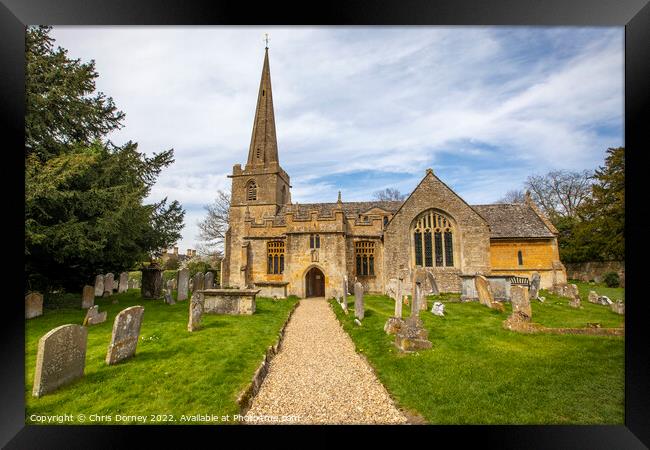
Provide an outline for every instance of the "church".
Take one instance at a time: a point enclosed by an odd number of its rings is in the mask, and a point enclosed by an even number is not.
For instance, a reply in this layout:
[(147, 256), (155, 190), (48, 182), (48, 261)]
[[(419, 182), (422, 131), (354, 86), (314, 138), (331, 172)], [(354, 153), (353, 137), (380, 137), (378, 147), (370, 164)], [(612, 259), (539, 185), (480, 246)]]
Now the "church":
[(235, 163), (232, 173), (231, 203), (222, 272), (222, 286), (260, 289), (260, 296), (334, 297), (340, 295), (346, 278), (350, 293), (356, 280), (362, 283), (367, 293), (386, 293), (391, 279), (410, 279), (415, 270), (421, 268), (432, 274), (440, 292), (464, 292), (464, 280), (473, 281), (478, 274), (491, 278), (529, 277), (535, 272), (540, 273), (542, 289), (566, 280), (566, 270), (560, 261), (556, 229), (527, 195), (525, 203), (511, 204), (469, 205), (429, 169), (405, 201), (343, 202), (340, 191), (335, 202), (303, 204), (292, 203), (290, 176), (280, 165), (276, 133), (268, 51), (266, 47), (248, 156), (245, 166)]

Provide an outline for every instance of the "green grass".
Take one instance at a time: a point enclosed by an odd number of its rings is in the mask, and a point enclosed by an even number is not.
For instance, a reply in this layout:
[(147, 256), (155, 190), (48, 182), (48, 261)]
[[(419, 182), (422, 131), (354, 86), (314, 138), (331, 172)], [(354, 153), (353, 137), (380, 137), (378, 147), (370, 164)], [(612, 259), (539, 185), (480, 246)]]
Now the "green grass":
[[(361, 328), (353, 324), (354, 314), (344, 315), (335, 301), (331, 301), (337, 316), (355, 344), (358, 351), (366, 356), (381, 380), (400, 407), (420, 415), (430, 424), (624, 424), (624, 341), (623, 337), (571, 335), (520, 334), (503, 329), (502, 322), (511, 312), (510, 304), (506, 304), (506, 313), (499, 313), (476, 302), (462, 303), (444, 300), (447, 316), (439, 317), (422, 310), (421, 316), (434, 348), (410, 354), (401, 354), (394, 346), (394, 337), (385, 334), (382, 327), (395, 308), (393, 301), (385, 296), (365, 296), (365, 317)], [(601, 322), (603, 326), (620, 323), (622, 318), (603, 306), (589, 304), (580, 310), (571, 309), (566, 302), (547, 295), (547, 304), (533, 303), (533, 321), (549, 326), (583, 326), (588, 322)], [(432, 302), (440, 298), (431, 296), (428, 303), (430, 311)], [(404, 315), (409, 316), (410, 307), (404, 306)], [(349, 297), (349, 307), (353, 312), (353, 301)]]
[[(77, 425), (77, 414), (86, 414), (85, 424), (101, 423), (116, 424), (137, 423), (133, 421), (115, 422), (115, 414), (148, 416), (151, 424), (150, 415), (173, 415), (176, 423), (180, 423), (181, 415), (212, 414), (220, 416), (238, 414), (237, 395), (248, 385), (268, 346), (273, 344), (292, 307), (297, 301), (295, 297), (280, 301), (258, 298), (255, 313), (249, 316), (204, 315), (202, 321), (203, 329), (192, 333), (187, 331), (188, 313), (188, 300), (167, 306), (162, 300), (142, 300), (138, 289), (111, 297), (95, 299), (100, 311), (108, 311), (107, 322), (89, 327), (85, 372), (83, 378), (39, 399), (31, 396), (38, 341), (48, 331), (58, 326), (70, 323), (81, 324), (86, 312), (80, 309), (80, 295), (75, 296), (76, 307), (60, 307), (67, 302), (57, 302), (57, 310), (45, 309), (43, 316), (26, 321), (26, 372), (25, 377), (26, 423), (37, 423), (29, 419), (32, 414), (46, 415), (72, 414)], [(141, 305), (145, 308), (140, 336), (135, 357), (113, 366), (107, 366), (104, 361), (110, 340), (113, 322), (117, 313), (125, 308), (134, 305)], [(113, 421), (89, 422), (92, 414), (113, 416)], [(120, 304), (110, 304), (116, 296)]]
[(574, 280), (570, 280), (567, 282), (577, 285), (579, 292), (582, 301), (588, 301), (588, 293), (592, 290), (600, 295), (604, 295), (608, 297), (614, 302), (618, 300), (625, 301), (624, 288), (613, 288), (607, 287), (605, 283), (591, 283)]

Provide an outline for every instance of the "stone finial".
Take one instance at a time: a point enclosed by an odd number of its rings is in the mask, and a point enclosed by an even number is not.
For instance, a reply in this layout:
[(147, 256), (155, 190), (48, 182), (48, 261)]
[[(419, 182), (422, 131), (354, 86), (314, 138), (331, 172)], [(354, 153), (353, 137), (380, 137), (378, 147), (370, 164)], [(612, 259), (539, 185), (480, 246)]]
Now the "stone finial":
[(341, 192), (339, 189), (338, 194), (337, 204), (338, 202), (339, 206), (342, 202), (341, 196)]
[(426, 170), (426, 174), (430, 174), (433, 175), (433, 171), (432, 168), (427, 168)]

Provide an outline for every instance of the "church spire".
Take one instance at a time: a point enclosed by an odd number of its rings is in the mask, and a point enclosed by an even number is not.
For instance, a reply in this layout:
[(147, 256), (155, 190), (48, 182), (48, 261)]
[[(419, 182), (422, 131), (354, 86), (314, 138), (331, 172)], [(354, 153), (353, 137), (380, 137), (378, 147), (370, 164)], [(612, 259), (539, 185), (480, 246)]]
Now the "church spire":
[(268, 47), (266, 47), (259, 91), (247, 164), (248, 167), (259, 166), (268, 167), (274, 163), (278, 163), (278, 154), (273, 105), (268, 54)]

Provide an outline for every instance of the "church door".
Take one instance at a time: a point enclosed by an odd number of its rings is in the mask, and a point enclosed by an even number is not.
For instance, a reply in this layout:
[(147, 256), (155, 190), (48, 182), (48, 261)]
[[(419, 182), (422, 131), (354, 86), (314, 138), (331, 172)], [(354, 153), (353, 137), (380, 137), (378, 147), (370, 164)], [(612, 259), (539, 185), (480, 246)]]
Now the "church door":
[(324, 274), (318, 268), (314, 267), (307, 272), (306, 277), (306, 297), (324, 297), (325, 293), (325, 285)]

